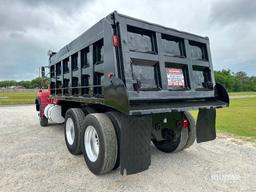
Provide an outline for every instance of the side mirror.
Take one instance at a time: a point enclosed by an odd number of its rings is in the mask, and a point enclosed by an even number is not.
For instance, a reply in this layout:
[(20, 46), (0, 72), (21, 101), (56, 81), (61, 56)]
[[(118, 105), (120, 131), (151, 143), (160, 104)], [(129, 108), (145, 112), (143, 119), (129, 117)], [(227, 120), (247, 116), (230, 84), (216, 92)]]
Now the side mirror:
[(45, 67), (42, 66), (41, 69), (41, 77), (45, 77)]

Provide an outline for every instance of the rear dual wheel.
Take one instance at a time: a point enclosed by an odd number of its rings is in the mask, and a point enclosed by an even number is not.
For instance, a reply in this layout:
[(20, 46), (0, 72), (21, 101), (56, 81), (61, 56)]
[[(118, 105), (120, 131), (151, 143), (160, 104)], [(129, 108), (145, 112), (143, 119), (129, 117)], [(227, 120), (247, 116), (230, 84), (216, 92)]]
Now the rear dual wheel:
[(175, 134), (174, 137), (172, 139), (160, 141), (153, 140), (153, 144), (157, 147), (156, 148), (163, 152), (168, 153), (177, 152), (183, 150), (185, 148), (186, 142), (188, 138), (188, 130), (186, 128), (182, 128), (181, 132), (179, 137), (178, 138)]
[(188, 138), (186, 144), (184, 148), (188, 148), (193, 145), (194, 141), (195, 143), (196, 135), (196, 126), (195, 121), (193, 117), (189, 112), (186, 112), (184, 113), (187, 119), (189, 124), (188, 129)]
[(115, 129), (111, 121), (108, 116), (102, 113), (94, 113), (86, 116), (82, 132), (82, 140), (81, 144), (84, 158), (88, 167), (90, 171), (96, 175), (104, 174), (111, 171), (114, 167), (116, 163), (118, 152), (117, 139)]
[(66, 112), (65, 119), (64, 129), (65, 139), (66, 145), (70, 153), (74, 155), (78, 155), (82, 153), (81, 147), (80, 142), (81, 144), (81, 134), (84, 118), (85, 117), (83, 111), (79, 108), (71, 108)]
[(181, 133), (179, 137), (173, 137), (176, 139), (174, 139), (159, 141), (154, 140), (152, 141), (156, 148), (163, 152), (168, 153), (177, 152), (189, 147), (193, 144), (196, 138), (195, 123), (195, 122), (192, 116), (189, 112), (186, 112), (184, 113), (187, 119), (189, 124), (188, 128), (182, 128)]
[(71, 154), (76, 155), (83, 153), (85, 161), (90, 171), (96, 175), (100, 175), (111, 171), (115, 166), (117, 161), (118, 151), (118, 147), (117, 138), (114, 126), (108, 116), (102, 113), (95, 113), (89, 114), (85, 116), (83, 111), (78, 108), (71, 108), (66, 112), (65, 123), (65, 137), (66, 145), (68, 149)]

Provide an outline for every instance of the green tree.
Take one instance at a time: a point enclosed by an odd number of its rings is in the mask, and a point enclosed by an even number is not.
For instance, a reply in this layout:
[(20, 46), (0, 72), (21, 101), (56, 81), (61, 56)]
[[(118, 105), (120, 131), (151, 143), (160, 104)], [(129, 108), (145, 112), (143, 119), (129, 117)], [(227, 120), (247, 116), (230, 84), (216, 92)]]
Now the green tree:
[(224, 70), (220, 71), (215, 71), (215, 81), (223, 85), (229, 91), (239, 92), (240, 91), (256, 91), (256, 77), (252, 76), (253, 77), (249, 77), (246, 73), (242, 71), (235, 73), (233, 73), (229, 70)]
[(38, 78), (33, 79), (30, 84), (31, 88), (47, 88), (49, 83), (49, 80), (46, 78), (36, 77)]

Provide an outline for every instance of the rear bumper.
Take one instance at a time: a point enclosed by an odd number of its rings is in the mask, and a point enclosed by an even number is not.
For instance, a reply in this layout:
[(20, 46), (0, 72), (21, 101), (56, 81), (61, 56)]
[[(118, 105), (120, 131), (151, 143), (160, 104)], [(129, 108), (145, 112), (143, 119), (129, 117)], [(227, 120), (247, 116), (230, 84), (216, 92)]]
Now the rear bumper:
[(177, 111), (185, 111), (203, 109), (221, 108), (228, 107), (229, 105), (229, 97), (224, 87), (219, 84), (216, 84), (214, 92), (214, 98), (184, 99), (160, 100), (143, 100), (145, 101), (139, 100), (130, 100), (129, 104), (129, 115), (143, 115), (157, 113), (161, 113)]
[(216, 84), (213, 91), (212, 90), (208, 96), (206, 91), (204, 95), (202, 91), (197, 94), (192, 92), (190, 95), (186, 95), (185, 92), (180, 91), (178, 96), (172, 98), (164, 97), (160, 95), (156, 96), (151, 94), (148, 95), (147, 99), (133, 97), (129, 97), (127, 90), (121, 79), (116, 78), (112, 78), (111, 80), (105, 81), (104, 94), (104, 99), (103, 104), (125, 114), (130, 115), (144, 115), (156, 113), (162, 113), (176, 111), (186, 111), (191, 110), (204, 109), (221, 108), (229, 106), (229, 97), (227, 92), (223, 86), (217, 83)]
[(209, 99), (189, 100), (175, 100), (158, 103), (156, 102), (152, 102), (148, 103), (146, 102), (132, 103), (132, 105), (130, 105), (129, 115), (143, 115), (157, 113), (161, 113), (177, 111), (185, 111), (202, 109), (219, 108), (227, 107), (229, 103), (222, 101), (215, 98), (211, 98)]

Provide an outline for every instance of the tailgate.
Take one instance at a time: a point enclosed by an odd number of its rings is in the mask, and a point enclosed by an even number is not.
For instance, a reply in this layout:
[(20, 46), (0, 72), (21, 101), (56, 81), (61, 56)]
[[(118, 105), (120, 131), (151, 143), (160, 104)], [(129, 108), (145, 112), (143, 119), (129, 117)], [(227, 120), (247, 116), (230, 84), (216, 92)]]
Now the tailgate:
[(193, 109), (204, 109), (225, 107), (229, 105), (229, 100), (227, 92), (222, 86), (215, 83), (214, 74), (211, 58), (209, 40), (207, 37), (202, 37), (153, 24), (132, 18), (118, 14), (116, 20), (118, 31), (118, 38), (120, 38), (121, 45), (116, 53), (117, 57), (123, 59), (117, 60), (118, 76), (122, 81), (124, 85), (119, 84), (128, 92), (122, 93), (127, 96), (127, 109), (125, 105), (119, 110), (133, 114), (144, 114), (177, 111), (185, 111)]
[(215, 84), (210, 54), (209, 43), (208, 38), (205, 38), (170, 29), (136, 20), (130, 18), (126, 18), (124, 23), (120, 24), (121, 30), (122, 47), (124, 59), (124, 70), (126, 86), (128, 90), (129, 100), (173, 99), (207, 98), (214, 97), (214, 86)]

